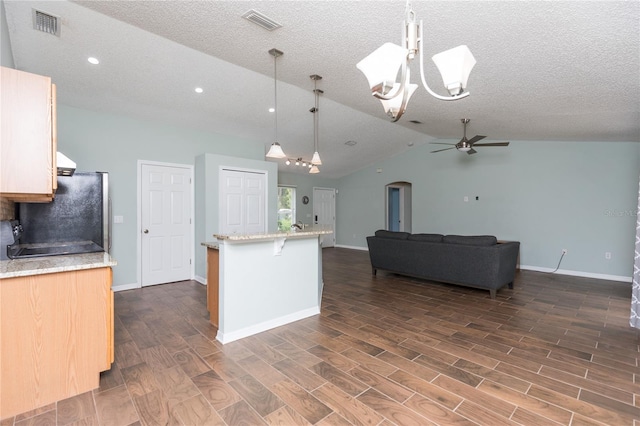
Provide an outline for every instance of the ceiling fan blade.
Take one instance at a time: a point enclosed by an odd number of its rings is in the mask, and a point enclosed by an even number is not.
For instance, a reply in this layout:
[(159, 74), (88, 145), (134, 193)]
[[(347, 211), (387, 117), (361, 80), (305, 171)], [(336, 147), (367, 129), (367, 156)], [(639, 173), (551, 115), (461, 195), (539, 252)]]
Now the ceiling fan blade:
[(486, 136), (478, 135), (475, 136), (467, 141), (467, 143), (471, 145), (482, 139), (486, 138)]
[(449, 147), (451, 148), (446, 148), (434, 151), (431, 151), (431, 153), (435, 153), (448, 150), (454, 149), (454, 147)]
[(468, 151), (467, 150), (467, 154), (470, 155), (477, 153), (477, 151), (472, 148)]
[(482, 146), (481, 147), (500, 146), (509, 146), (509, 142), (497, 142), (495, 143), (476, 144), (474, 146), (478, 147)]
[(435, 144), (446, 145), (454, 146), (457, 144), (447, 143), (431, 142), (429, 143), (431, 144)]

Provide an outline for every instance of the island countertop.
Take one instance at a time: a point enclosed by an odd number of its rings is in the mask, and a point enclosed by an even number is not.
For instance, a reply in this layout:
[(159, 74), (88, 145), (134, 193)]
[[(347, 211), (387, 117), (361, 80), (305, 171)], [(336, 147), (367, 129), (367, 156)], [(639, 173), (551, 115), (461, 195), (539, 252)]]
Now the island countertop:
[[(319, 228), (311, 228), (295, 231), (285, 231), (271, 232), (248, 234), (232, 234), (228, 235), (216, 234), (212, 235), (219, 241), (238, 242), (269, 240), (284, 238), (284, 239), (297, 238), (307, 238), (316, 237), (320, 235), (325, 235), (333, 233), (333, 230), (329, 229)], [(206, 243), (209, 244), (216, 244), (214, 243)]]
[(97, 253), (73, 254), (38, 257), (0, 261), (0, 279), (28, 276), (52, 273), (116, 266), (117, 262), (107, 253), (103, 252)]

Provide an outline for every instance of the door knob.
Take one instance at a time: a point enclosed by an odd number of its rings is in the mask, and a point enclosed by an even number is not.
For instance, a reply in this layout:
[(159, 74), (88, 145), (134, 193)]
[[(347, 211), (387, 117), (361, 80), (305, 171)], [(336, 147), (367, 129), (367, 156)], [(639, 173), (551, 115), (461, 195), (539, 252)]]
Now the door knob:
[(143, 232), (143, 233), (148, 234), (149, 232), (149, 230), (148, 229), (144, 229)]

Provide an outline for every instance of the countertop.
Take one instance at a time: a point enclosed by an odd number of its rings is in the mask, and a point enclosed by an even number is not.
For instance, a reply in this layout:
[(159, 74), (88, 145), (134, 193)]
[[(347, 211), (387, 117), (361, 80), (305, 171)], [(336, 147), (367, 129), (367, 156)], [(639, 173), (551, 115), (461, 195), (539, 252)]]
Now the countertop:
[(22, 259), (6, 260), (0, 261), (0, 279), (44, 274), (107, 267), (115, 266), (118, 263), (107, 253), (102, 252), (98, 253), (76, 254), (28, 258)]
[[(302, 230), (282, 232), (283, 231), (248, 234), (234, 234), (228, 235), (216, 234), (212, 235), (219, 241), (238, 242), (269, 240), (282, 238), (286, 239), (291, 238), (310, 238), (333, 233), (333, 230), (324, 228), (319, 228), (310, 228)], [(208, 245), (214, 245), (217, 243), (201, 243), (208, 247)]]

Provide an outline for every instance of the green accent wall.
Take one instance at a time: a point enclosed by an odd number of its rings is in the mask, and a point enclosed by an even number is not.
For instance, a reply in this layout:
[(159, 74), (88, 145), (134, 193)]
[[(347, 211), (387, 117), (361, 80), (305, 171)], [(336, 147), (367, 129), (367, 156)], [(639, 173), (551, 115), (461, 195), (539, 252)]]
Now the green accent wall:
[[(337, 188), (338, 180), (323, 178), (321, 173), (317, 175), (309, 174), (300, 174), (284, 172), (279, 172), (278, 177), (278, 185), (296, 186), (296, 220), (305, 224), (313, 225), (313, 187), (328, 188)], [(309, 197), (309, 203), (305, 206), (302, 201), (303, 196)], [(337, 217), (336, 221), (340, 220)]]
[[(230, 136), (171, 126), (160, 122), (139, 120), (124, 116), (112, 115), (75, 108), (58, 104), (58, 149), (76, 162), (78, 171), (98, 171), (109, 172), (112, 203), (112, 215), (124, 216), (123, 223), (112, 225), (112, 255), (118, 263), (114, 268), (114, 286), (128, 286), (137, 283), (137, 235), (137, 184), (138, 160), (143, 160), (176, 164), (195, 165), (196, 157), (206, 153), (223, 155), (228, 158), (243, 158), (264, 163), (264, 147), (262, 143), (253, 142)], [(197, 257), (204, 249), (200, 244), (206, 235), (196, 232), (194, 244)], [(206, 276), (206, 269), (197, 263), (196, 276)], [(196, 211), (202, 208), (203, 200), (196, 195), (195, 201)], [(196, 220), (195, 226), (198, 231), (200, 225)], [(196, 168), (195, 175), (203, 172)], [(212, 239), (209, 232), (208, 241)]]
[[(124, 224), (113, 224), (113, 255), (119, 263), (114, 269), (114, 285), (131, 285), (137, 280), (137, 162), (142, 160), (195, 165), (195, 229), (196, 277), (205, 277), (206, 269), (201, 241), (210, 240), (217, 227), (217, 185), (212, 179), (220, 164), (269, 170), (269, 229), (275, 229), (277, 204), (275, 187), (279, 184), (296, 186), (298, 220), (311, 224), (313, 204), (303, 205), (301, 199), (305, 194), (312, 199), (313, 187), (336, 188), (337, 245), (366, 248), (366, 237), (385, 226), (385, 185), (403, 180), (412, 184), (412, 232), (434, 232), (446, 234), (492, 234), (500, 239), (521, 241), (521, 265), (535, 269), (550, 270), (556, 268), (562, 249), (569, 250), (559, 269), (587, 274), (626, 278), (632, 276), (637, 204), (637, 188), (640, 171), (640, 144), (628, 142), (579, 142), (513, 141), (507, 148), (480, 148), (473, 157), (453, 150), (431, 155), (432, 145), (417, 146), (408, 151), (338, 179), (329, 179), (322, 176), (281, 172), (275, 182), (276, 164), (264, 161), (264, 145), (234, 137), (58, 105), (58, 148), (78, 163), (78, 170), (109, 171), (114, 215), (124, 216)], [(612, 254), (610, 261), (605, 259), (605, 251)], [(458, 140), (439, 140), (454, 143)]]
[[(413, 232), (452, 234), (490, 234), (505, 240), (521, 241), (521, 265), (543, 270), (556, 268), (563, 248), (569, 250), (560, 265), (561, 270), (621, 277), (631, 277), (633, 270), (638, 178), (640, 173), (640, 144), (625, 142), (567, 142), (513, 141), (508, 148), (478, 148), (478, 153), (470, 156), (453, 150), (432, 154), (433, 145), (424, 145), (356, 172), (339, 180), (337, 202), (337, 245), (366, 247), (366, 237), (385, 227), (384, 186), (390, 182), (405, 181), (412, 183)], [(610, 261), (605, 259), (605, 251), (612, 254)]]

